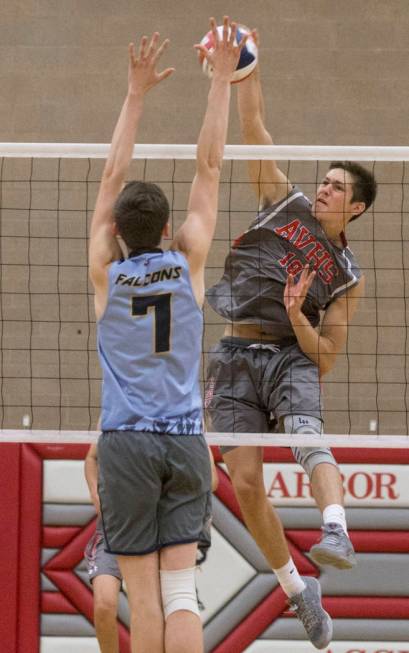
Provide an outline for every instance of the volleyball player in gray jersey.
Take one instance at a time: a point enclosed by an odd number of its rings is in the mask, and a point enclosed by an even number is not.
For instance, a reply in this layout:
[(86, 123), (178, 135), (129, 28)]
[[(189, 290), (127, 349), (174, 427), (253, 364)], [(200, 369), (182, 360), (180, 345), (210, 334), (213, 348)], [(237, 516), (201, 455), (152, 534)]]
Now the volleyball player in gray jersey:
[[(275, 429), (296, 434), (320, 434), (322, 429), (319, 377), (332, 369), (338, 353), (346, 342), (348, 325), (354, 314), (364, 287), (364, 279), (346, 241), (344, 230), (349, 223), (369, 208), (376, 195), (376, 182), (369, 172), (357, 164), (342, 162), (332, 164), (318, 188), (314, 201), (310, 203), (299, 189), (295, 189), (275, 161), (249, 162), (250, 176), (262, 209), (247, 231), (237, 239), (227, 259), (223, 277), (208, 293), (209, 304), (228, 321), (223, 339), (214, 349), (210, 357), (206, 398), (211, 430), (222, 432), (269, 432)], [(266, 496), (263, 479), (263, 449), (256, 447), (238, 447), (223, 450), (224, 456), (246, 524), (288, 594), (293, 591), (294, 573), (279, 518)], [(295, 448), (293, 453), (309, 475), (314, 498), (323, 515), (323, 533), (321, 541), (310, 549), (312, 557), (318, 564), (329, 564), (342, 569), (355, 565), (354, 551), (347, 533), (340, 472), (330, 450), (322, 448)], [(264, 124), (264, 108), (258, 68), (252, 75), (238, 85), (238, 107), (243, 141), (250, 144), (273, 144)]]

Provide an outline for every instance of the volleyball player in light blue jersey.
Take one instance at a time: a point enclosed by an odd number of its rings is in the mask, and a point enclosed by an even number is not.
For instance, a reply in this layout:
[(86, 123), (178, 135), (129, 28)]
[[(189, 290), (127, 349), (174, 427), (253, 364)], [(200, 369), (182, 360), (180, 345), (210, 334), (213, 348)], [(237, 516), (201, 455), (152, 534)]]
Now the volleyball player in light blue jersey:
[[(127, 260), (112, 263), (109, 272), (109, 301), (98, 325), (98, 348), (103, 371), (102, 430), (125, 430), (152, 431), (176, 434), (202, 434), (202, 407), (199, 379), (203, 315), (192, 290), (188, 261), (179, 251), (164, 250), (132, 251)], [(134, 183), (124, 190), (135, 194)]]
[[(168, 42), (160, 43), (156, 32), (150, 42), (143, 36), (137, 55), (131, 43), (129, 50), (128, 92), (114, 132), (110, 152), (104, 169), (91, 226), (89, 260), (91, 278), (95, 291), (95, 307), (98, 324), (98, 345), (103, 375), (102, 410), (102, 435), (98, 444), (99, 478), (98, 492), (108, 553), (116, 554), (127, 589), (131, 612), (131, 643), (133, 653), (201, 653), (203, 649), (202, 629), (196, 597), (194, 572), (197, 544), (206, 516), (210, 494), (211, 477), (208, 451), (203, 436), (198, 376), (202, 331), (201, 309), (204, 299), (204, 267), (216, 224), (219, 181), (227, 129), (231, 78), (246, 39), (235, 45), (236, 26), (225, 16), (223, 34), (219, 39), (214, 18), (211, 24), (216, 46), (212, 54), (197, 45), (214, 69), (205, 117), (198, 140), (196, 174), (192, 184), (186, 219), (176, 234), (169, 253), (158, 249), (163, 235), (168, 236), (169, 205), (161, 189), (154, 184), (135, 182), (123, 186), (131, 159), (145, 94), (174, 71), (171, 67), (158, 74), (156, 64)], [(130, 252), (129, 259), (122, 262), (116, 235), (121, 236)]]

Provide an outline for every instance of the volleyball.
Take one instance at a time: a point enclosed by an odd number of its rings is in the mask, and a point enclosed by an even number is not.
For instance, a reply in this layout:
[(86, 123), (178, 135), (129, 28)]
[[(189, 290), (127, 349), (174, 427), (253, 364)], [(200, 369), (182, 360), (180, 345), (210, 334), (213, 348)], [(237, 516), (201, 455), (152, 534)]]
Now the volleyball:
[[(231, 83), (237, 83), (248, 77), (257, 65), (258, 53), (257, 45), (250, 35), (246, 43), (241, 52), (239, 61), (236, 69), (232, 76)], [(213, 72), (213, 68), (202, 53), (199, 53), (199, 60), (204, 73), (211, 79)], [(214, 39), (212, 31), (209, 31), (203, 38), (200, 43), (206, 47), (211, 53), (214, 48)], [(240, 42), (244, 35), (250, 34), (250, 30), (246, 27), (242, 25), (238, 25), (237, 29), (236, 44)], [(218, 26), (217, 29), (220, 39), (222, 39), (223, 30), (223, 26)]]

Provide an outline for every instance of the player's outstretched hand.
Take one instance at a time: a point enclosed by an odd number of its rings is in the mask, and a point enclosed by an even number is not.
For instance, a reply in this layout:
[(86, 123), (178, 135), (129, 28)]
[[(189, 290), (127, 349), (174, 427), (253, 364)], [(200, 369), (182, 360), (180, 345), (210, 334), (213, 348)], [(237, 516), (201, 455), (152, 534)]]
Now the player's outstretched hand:
[(306, 297), (316, 275), (316, 271), (310, 271), (308, 263), (304, 268), (297, 282), (295, 282), (294, 276), (290, 274), (288, 275), (286, 285), (284, 291), (284, 303), (288, 314), (290, 318), (296, 316), (301, 310)]
[(157, 63), (169, 43), (168, 38), (159, 45), (159, 33), (155, 32), (152, 36), (148, 46), (148, 38), (144, 35), (140, 41), (138, 53), (136, 53), (135, 45), (131, 42), (128, 47), (129, 58), (128, 69), (128, 92), (131, 94), (140, 93), (144, 94), (164, 79), (168, 77), (174, 72), (174, 68), (167, 68), (159, 73), (156, 69)]
[(194, 46), (207, 60), (209, 64), (213, 69), (213, 76), (230, 79), (237, 66), (240, 56), (241, 51), (249, 36), (245, 35), (238, 45), (235, 41), (237, 33), (237, 23), (231, 22), (228, 16), (224, 16), (223, 21), (223, 28), (221, 38), (217, 29), (217, 24), (214, 18), (210, 18), (210, 26), (213, 36), (215, 46), (211, 53), (203, 44), (197, 44)]

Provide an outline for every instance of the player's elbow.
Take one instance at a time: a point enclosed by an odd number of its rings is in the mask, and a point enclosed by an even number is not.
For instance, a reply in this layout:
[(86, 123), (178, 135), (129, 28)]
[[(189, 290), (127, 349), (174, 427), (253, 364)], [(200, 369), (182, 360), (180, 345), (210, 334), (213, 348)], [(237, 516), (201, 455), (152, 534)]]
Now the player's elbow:
[(333, 351), (329, 352), (321, 353), (318, 356), (318, 364), (320, 376), (321, 377), (327, 374), (332, 371), (332, 370), (335, 365), (337, 353)]

